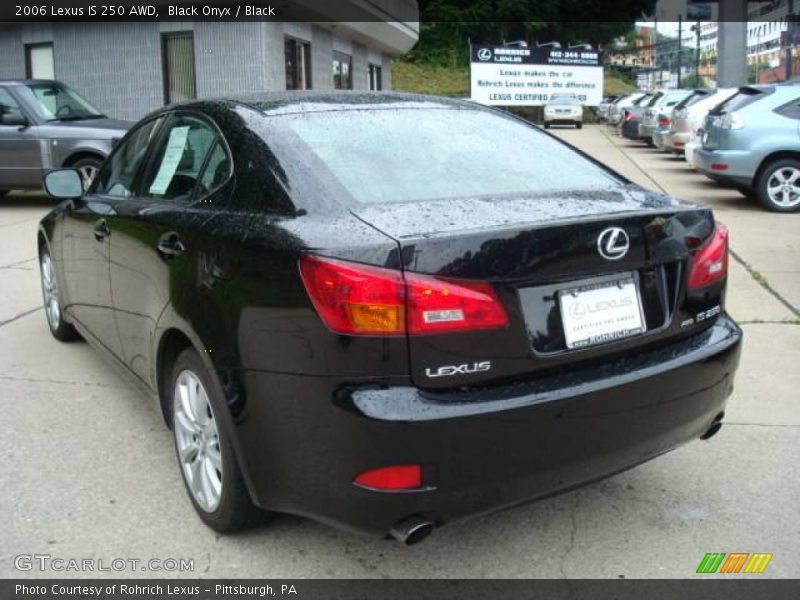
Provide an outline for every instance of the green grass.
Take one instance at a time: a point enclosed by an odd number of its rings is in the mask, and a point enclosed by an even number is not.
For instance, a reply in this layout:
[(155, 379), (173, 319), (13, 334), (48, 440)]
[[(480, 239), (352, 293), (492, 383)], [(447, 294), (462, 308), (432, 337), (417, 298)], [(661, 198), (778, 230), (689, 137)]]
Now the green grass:
[[(422, 63), (413, 63), (400, 59), (394, 59), (392, 67), (392, 87), (396, 91), (440, 95), (451, 97), (467, 97), (469, 93), (469, 70), (468, 66), (458, 67), (447, 67)], [(604, 95), (617, 95), (632, 92), (636, 90), (635, 86), (626, 81), (611, 74), (606, 74), (604, 80)]]
[(419, 63), (412, 63), (397, 59), (392, 63), (392, 89), (397, 91), (439, 95), (453, 97), (467, 97), (469, 93), (469, 70), (466, 66), (455, 68)]

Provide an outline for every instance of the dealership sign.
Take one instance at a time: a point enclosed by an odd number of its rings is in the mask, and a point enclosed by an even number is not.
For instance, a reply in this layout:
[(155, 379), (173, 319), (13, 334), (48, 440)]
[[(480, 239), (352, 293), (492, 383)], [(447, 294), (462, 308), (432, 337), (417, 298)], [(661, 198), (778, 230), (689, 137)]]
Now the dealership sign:
[(603, 100), (603, 72), (602, 53), (594, 50), (567, 50), (548, 48), (526, 48), (480, 45), (471, 47), (471, 99), (485, 105), (515, 106), (543, 105), (554, 95), (575, 94), (584, 105), (599, 105)]

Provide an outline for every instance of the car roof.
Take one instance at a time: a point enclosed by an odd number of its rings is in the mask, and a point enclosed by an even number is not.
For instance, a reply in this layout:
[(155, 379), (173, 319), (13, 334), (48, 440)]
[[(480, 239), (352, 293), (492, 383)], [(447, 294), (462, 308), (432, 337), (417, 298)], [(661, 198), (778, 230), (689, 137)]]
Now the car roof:
[(344, 91), (323, 92), (315, 91), (282, 91), (232, 95), (222, 98), (193, 100), (165, 107), (155, 112), (168, 111), (177, 107), (184, 108), (196, 107), (201, 109), (215, 104), (220, 106), (234, 104), (246, 105), (267, 115), (319, 112), (337, 110), (350, 110), (384, 108), (437, 108), (487, 110), (483, 105), (467, 100), (463, 100), (427, 95), (407, 93), (388, 92)]

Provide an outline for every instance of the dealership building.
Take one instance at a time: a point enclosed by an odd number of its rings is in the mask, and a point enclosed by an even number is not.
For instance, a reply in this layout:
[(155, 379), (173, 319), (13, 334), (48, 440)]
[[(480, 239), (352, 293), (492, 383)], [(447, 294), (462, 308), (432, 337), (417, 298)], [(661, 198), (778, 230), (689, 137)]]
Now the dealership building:
[(419, 38), (418, 9), (416, 0), (378, 0), (374, 2), (351, 1), (350, 16), (363, 10), (363, 21), (335, 22), (335, 15), (313, 14), (316, 20), (288, 22), (265, 21), (115, 22), (61, 22), (0, 25), (0, 79), (38, 78), (59, 80), (73, 87), (101, 111), (115, 118), (136, 119), (167, 103), (245, 93), (294, 89), (330, 90), (335, 89), (374, 90), (391, 89), (391, 59), (410, 50)]

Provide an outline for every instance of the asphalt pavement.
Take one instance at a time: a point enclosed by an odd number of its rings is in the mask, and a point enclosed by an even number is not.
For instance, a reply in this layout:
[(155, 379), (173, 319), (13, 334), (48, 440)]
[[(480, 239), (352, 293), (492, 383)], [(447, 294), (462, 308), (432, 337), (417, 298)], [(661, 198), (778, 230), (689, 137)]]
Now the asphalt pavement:
[[(713, 184), (682, 161), (618, 137), (605, 126), (585, 126), (582, 130), (554, 129), (554, 133), (645, 186), (713, 207), (719, 219), (729, 226), (735, 258), (731, 263), (727, 308), (746, 331), (742, 361), (722, 432), (708, 442), (697, 441), (627, 472), (563, 495), (442, 528), (418, 546), (404, 547), (393, 541), (358, 537), (296, 516), (274, 516), (257, 528), (239, 535), (221, 536), (202, 525), (193, 512), (180, 480), (169, 435), (158, 411), (84, 343), (60, 344), (49, 335), (41, 307), (35, 237), (37, 221), (54, 203), (36, 194), (19, 194), (0, 199), (0, 403), (3, 415), (0, 441), (0, 513), (5, 514), (0, 541), (0, 577), (131, 576), (414, 578), (418, 577), (509, 578), (691, 578), (706, 552), (766, 552), (775, 555), (762, 577), (800, 577), (800, 465), (800, 245), (797, 234), (800, 216), (767, 213), (753, 200)], [(107, 567), (113, 559), (193, 559), (193, 571), (61, 571), (17, 570), (15, 557), (36, 554), (53, 558), (102, 560)]]

